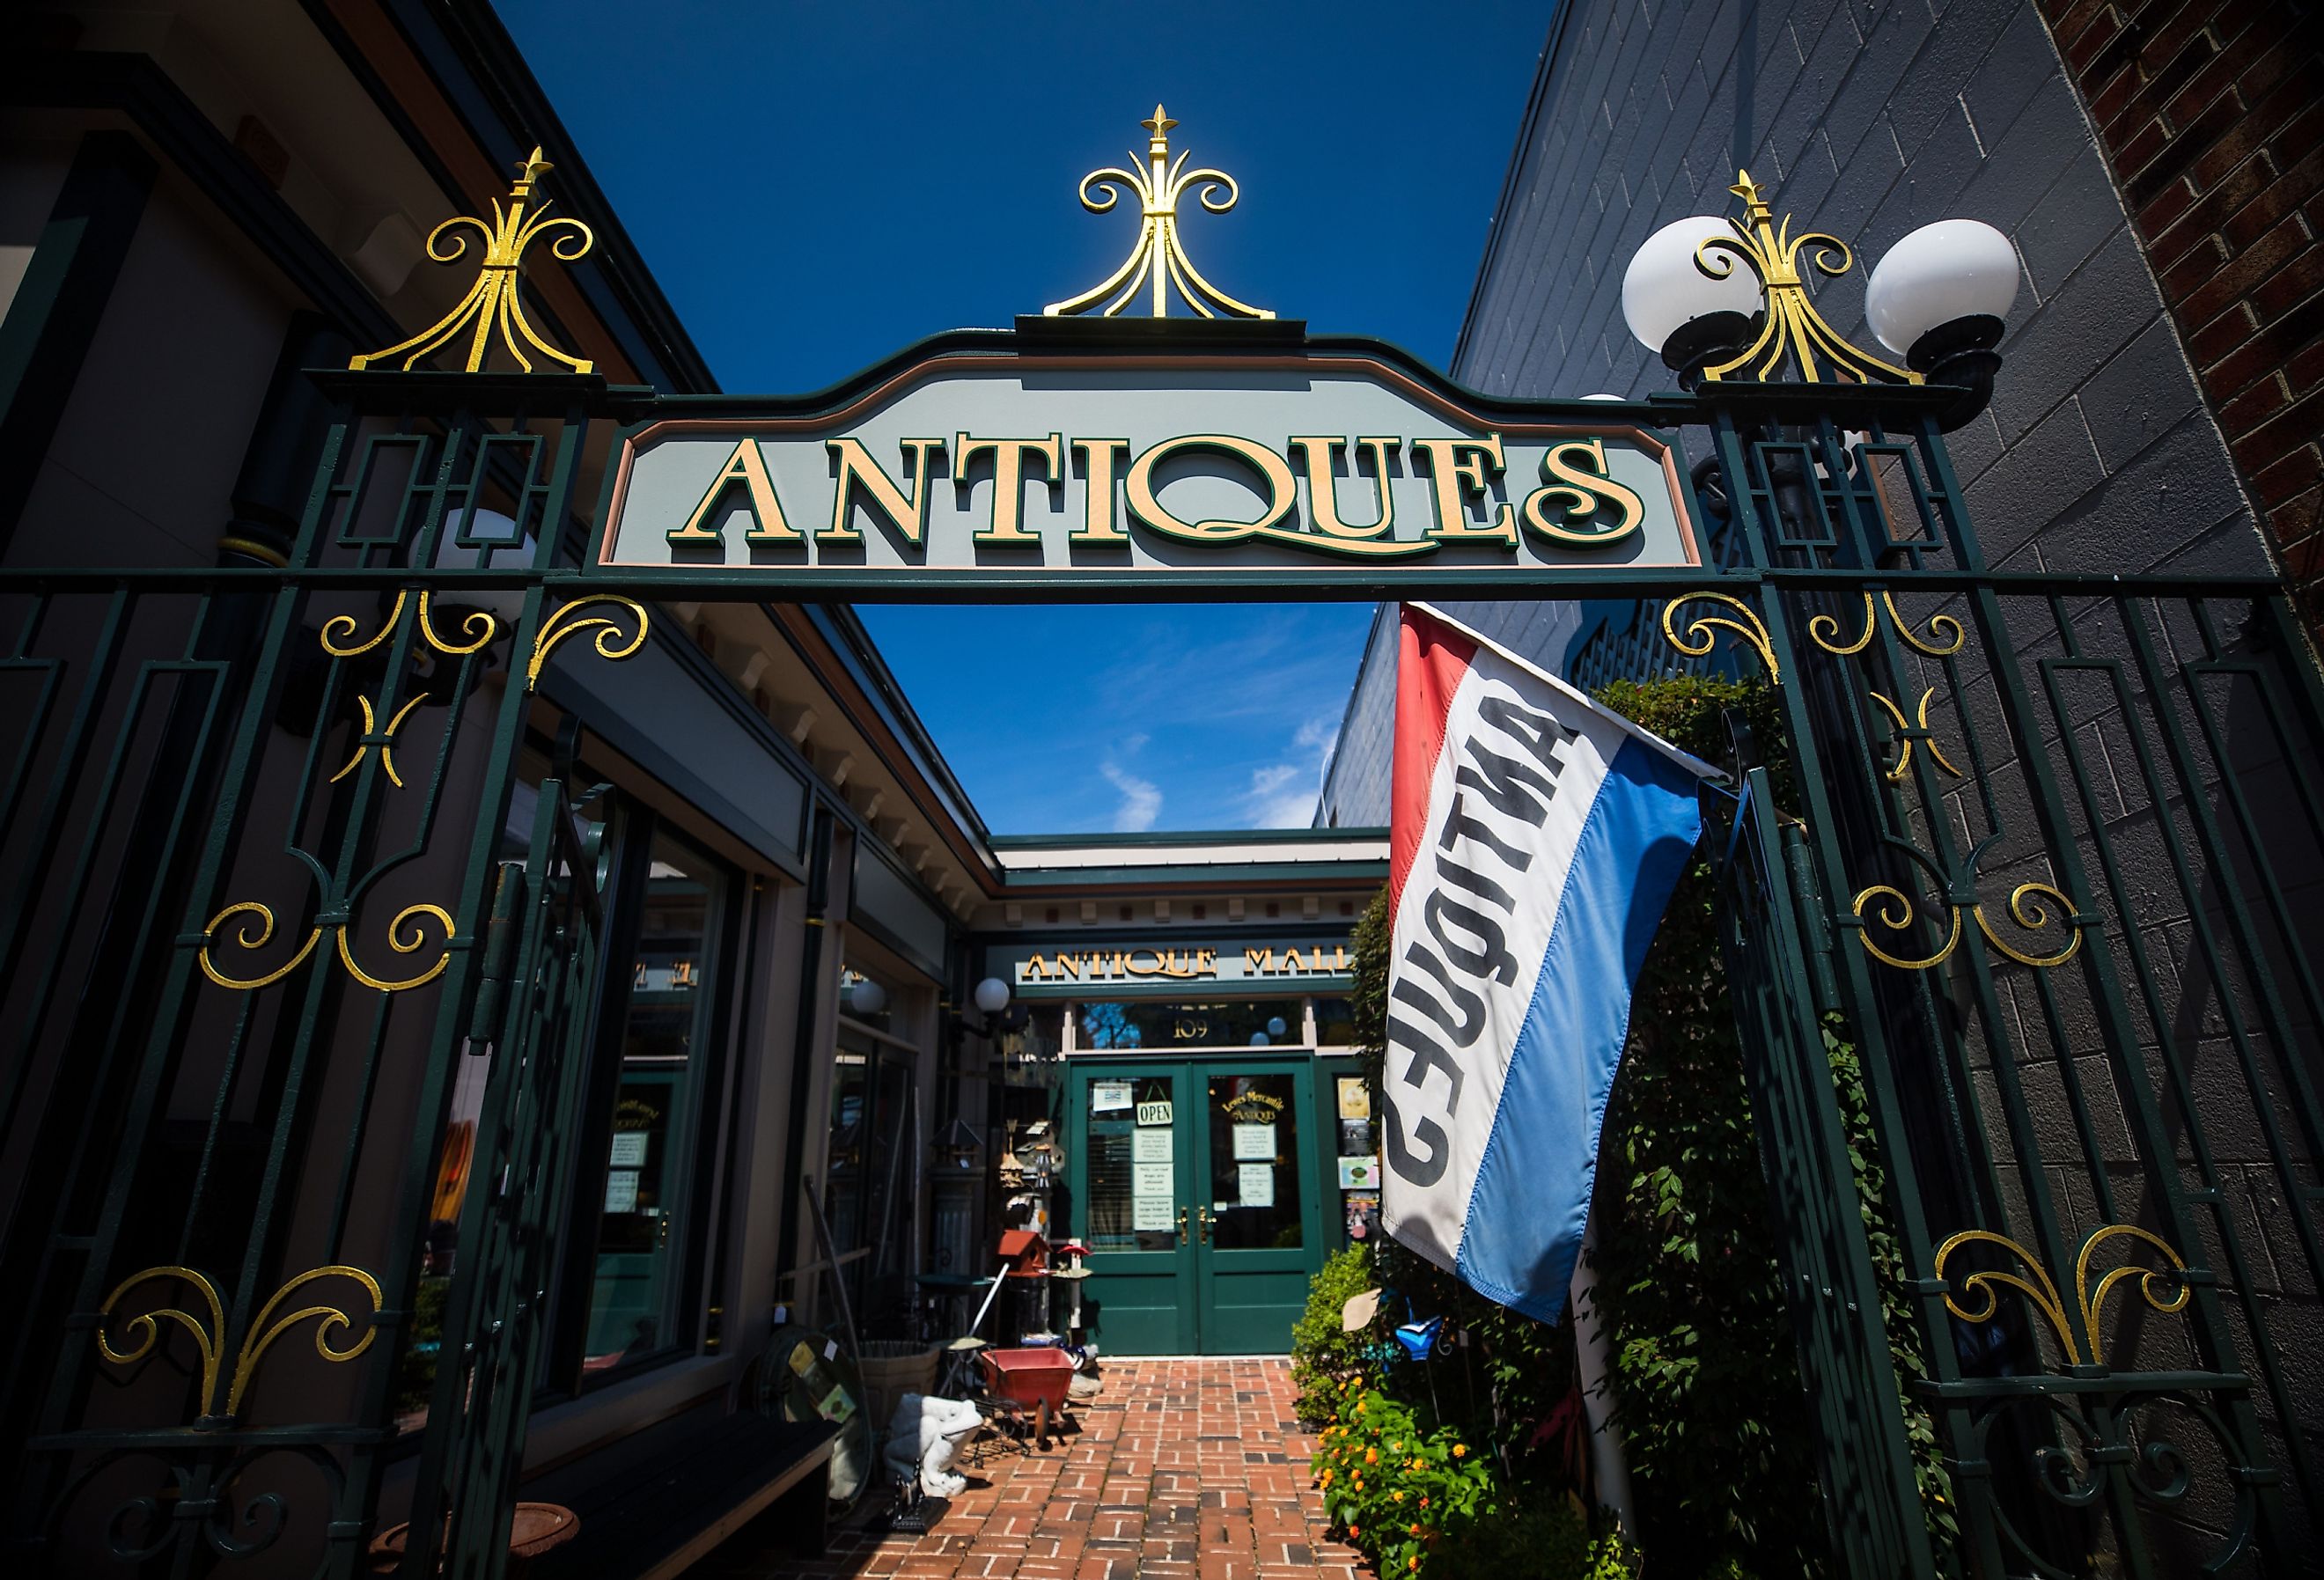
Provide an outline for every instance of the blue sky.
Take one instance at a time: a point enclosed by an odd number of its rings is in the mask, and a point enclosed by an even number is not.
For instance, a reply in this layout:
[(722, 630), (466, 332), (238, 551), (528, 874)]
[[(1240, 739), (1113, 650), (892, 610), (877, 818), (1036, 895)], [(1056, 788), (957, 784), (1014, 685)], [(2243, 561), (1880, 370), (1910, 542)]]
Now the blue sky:
[[(1083, 213), (1074, 191), (1086, 171), (1143, 154), (1144, 119), (1159, 98), (1178, 123), (1172, 143), (1238, 178), (1241, 205), (1186, 226), (1188, 253), (1222, 290), (1326, 332), (1375, 334), (1442, 365), (1458, 330), (1549, 17), (1546, 5), (866, 5), (499, 0), (498, 6), (587, 162), (726, 390), (776, 393), (818, 389), (925, 335), (960, 325), (998, 326), (1097, 282), (1130, 247), (1134, 219)], [(1369, 605), (863, 608), (864, 621), (991, 828), (1002, 833), (1236, 827), (1300, 822), (1360, 656)]]

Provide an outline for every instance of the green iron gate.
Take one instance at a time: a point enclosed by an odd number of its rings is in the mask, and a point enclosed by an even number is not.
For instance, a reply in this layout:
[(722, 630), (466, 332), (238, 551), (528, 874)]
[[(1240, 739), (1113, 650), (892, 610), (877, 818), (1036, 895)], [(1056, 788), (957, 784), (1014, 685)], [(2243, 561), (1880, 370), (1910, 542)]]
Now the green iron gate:
[[(1735, 993), (1839, 1568), (1850, 1575), (2162, 1575), (2301, 1568), (2320, 1505), (2314, 1438), (2324, 1402), (2306, 1365), (2324, 1272), (2316, 1225), (2321, 1128), (2313, 1082), (2324, 1004), (2309, 929), (2324, 828), (2315, 770), (2324, 755), (2314, 657), (2282, 591), (2254, 578), (2001, 573), (1987, 567), (1935, 422), (1878, 393), (1707, 389), (1712, 460), (1696, 477), (1729, 575), (1692, 596), (1652, 601), (1578, 657), (1582, 683), (1691, 660), (1728, 662), (1776, 683), (1798, 790), (1777, 806), (1764, 771), (1748, 773), (1721, 863), (1726, 968)], [(1901, 1273), (1876, 1276), (1825, 1039), (1826, 1027), (1857, 1045)], [(1898, 1396), (1933, 1423), (1950, 1484), (1950, 1510), (1923, 1509)], [(1888, 1332), (1882, 1299), (1911, 1323)]]
[[(0, 1429), (14, 1457), (11, 1550), (39, 1572), (358, 1572), (391, 1462), (409, 1463), (413, 1573), (497, 1574), (521, 1462), (598, 964), (591, 858), (573, 836), (556, 743), (529, 742), (535, 681), (560, 642), (580, 661), (619, 661), (647, 641), (648, 610), (588, 558), (573, 484), (584, 448), (665, 406), (592, 375), (368, 373), (324, 379), (341, 409), (294, 541), (210, 570), (57, 568), (0, 579), (0, 670), (12, 757), (0, 776), (0, 1119), (10, 1189), (0, 1260), (14, 1342), (0, 1364)], [(2294, 1566), (2317, 1533), (2315, 1330), (2324, 1261), (2316, 1214), (2324, 1135), (2312, 1069), (2324, 1001), (2307, 930), (2324, 840), (2316, 669), (2273, 580), (1994, 571), (1985, 562), (1936, 422), (1945, 392), (1830, 383), (1720, 385), (1641, 403), (1533, 402), (1544, 420), (1595, 419), (1709, 437), (1695, 519), (1719, 555), (1703, 571), (1544, 573), (1521, 596), (1631, 600), (1638, 618), (1579, 666), (1585, 682), (1687, 660), (1757, 669), (1779, 688), (1798, 804), (1748, 774), (1725, 857), (1727, 966), (1744, 1027), (1839, 1569), (1852, 1575), (2181, 1574), (2196, 1564)], [(1822, 1038), (1829, 1014), (1857, 1041), (1904, 1271), (1886, 1287), (1871, 1256)], [(1907, 1410), (1926, 1412), (1944, 1449), (1960, 1539), (1932, 1543), (1907, 1447)], [(659, 577), (661, 598), (763, 600), (769, 588), (745, 569)], [(1331, 596), (1395, 596), (1392, 584), (1343, 579)], [(1088, 596), (1026, 579), (1008, 597)]]

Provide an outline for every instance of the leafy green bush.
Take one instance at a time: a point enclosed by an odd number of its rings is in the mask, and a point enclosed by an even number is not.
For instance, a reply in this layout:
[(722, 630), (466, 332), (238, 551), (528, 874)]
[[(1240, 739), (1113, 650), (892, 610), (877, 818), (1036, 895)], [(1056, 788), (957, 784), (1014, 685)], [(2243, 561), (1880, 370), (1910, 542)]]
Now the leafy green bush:
[[(1649, 1541), (1658, 1577), (1820, 1574), (1824, 1556), (1809, 1420), (1777, 1266), (1740, 1043), (1727, 995), (1714, 923), (1715, 886), (1707, 859), (1682, 880), (1637, 987), (1630, 1041), (1607, 1115), (1596, 1205), (1595, 1307), (1613, 1342), (1613, 1388), (1632, 1476), (1638, 1532)], [(1493, 1452), (1499, 1518), (1471, 1522), (1463, 1575), (1556, 1575), (1582, 1572), (1577, 1562), (1545, 1563), (1550, 1538), (1525, 1522), (1568, 1515), (1564, 1465), (1551, 1452), (1525, 1452), (1572, 1389), (1571, 1322), (1554, 1329), (1491, 1305), (1391, 1241), (1372, 1249), (1371, 1274), (1397, 1296), (1383, 1329), (1411, 1309), (1467, 1329), (1486, 1377), (1485, 1399), (1448, 1382), (1463, 1372), (1438, 1361), (1428, 1374), (1401, 1359), (1382, 1369), (1381, 1386), (1414, 1428)], [(1781, 802), (1790, 796), (1789, 767), (1775, 693), (1759, 682), (1680, 677), (1606, 686), (1599, 699), (1700, 757), (1725, 760), (1730, 711), (1749, 725)], [(1854, 1050), (1836, 1018), (1826, 1033), (1837, 1093), (1846, 1119), (1900, 1387), (1923, 1373), (1899, 1243), (1883, 1216), (1884, 1181)], [(1384, 1058), (1390, 927), (1384, 892), (1354, 929), (1352, 1006), (1376, 1104)], [(1942, 1541), (1951, 1534), (1950, 1491), (1927, 1413), (1907, 1400), (1907, 1423), (1931, 1527)], [(1450, 1535), (1430, 1550), (1376, 1555), (1384, 1575), (1426, 1567), (1425, 1553), (1449, 1554)], [(1316, 1465), (1343, 1484), (1347, 1475), (1320, 1455)], [(1487, 1548), (1505, 1537), (1511, 1545), (1503, 1557)], [(1343, 1451), (1351, 1431), (1329, 1440)]]
[(1498, 1469), (1491, 1455), (1472, 1446), (1458, 1428), (1425, 1427), (1416, 1409), (1374, 1389), (1353, 1383), (1339, 1421), (1328, 1428), (1312, 1463), (1329, 1514), (1383, 1576), (1522, 1576), (1528, 1580), (1597, 1580), (1629, 1575), (1628, 1551), (1617, 1537), (1592, 1539), (1578, 1501), (1567, 1494), (1521, 1499)]
[(1360, 1243), (1332, 1255), (1312, 1280), (1305, 1312), (1293, 1329), (1291, 1359), (1300, 1418), (1323, 1425), (1338, 1421), (1349, 1382), (1371, 1375), (1365, 1353), (1379, 1342), (1369, 1331), (1343, 1332), (1342, 1315), (1346, 1301), (1373, 1287), (1370, 1251)]

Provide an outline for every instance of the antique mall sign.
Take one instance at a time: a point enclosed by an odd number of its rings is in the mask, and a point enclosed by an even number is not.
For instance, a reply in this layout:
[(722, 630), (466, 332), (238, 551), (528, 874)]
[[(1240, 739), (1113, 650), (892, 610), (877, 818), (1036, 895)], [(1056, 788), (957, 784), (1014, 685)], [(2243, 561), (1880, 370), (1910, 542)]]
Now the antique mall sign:
[(1323, 354), (1287, 346), (1282, 355), (933, 354), (853, 392), (821, 413), (651, 420), (628, 433), (615, 459), (596, 560), (604, 568), (757, 571), (774, 580), (861, 589), (919, 570), (973, 579), (977, 573), (1234, 572), (1263, 582), (1271, 572), (1333, 567), (1413, 581), (1481, 569), (1681, 567), (1700, 562), (1671, 448), (1637, 426), (1535, 420), (1490, 409), (1388, 351)]
[[(1599, 418), (1576, 402), (1490, 402), (1378, 342), (1309, 342), (1300, 327), (1227, 294), (1195, 269), (1179, 227), (1194, 209), (1223, 214), (1238, 200), (1233, 178), (1170, 151), (1173, 120), (1157, 105), (1144, 159), (1094, 170), (1080, 184), (1083, 207), (1098, 215), (1135, 196), (1140, 222), (1129, 254), (1106, 280), (1004, 335), (945, 337), (817, 402), (716, 401), (628, 430), (611, 470), (594, 568), (877, 596), (923, 587), (1264, 587), (1323, 579), (1381, 587), (1534, 571), (1686, 568), (1701, 563), (1672, 449), (1627, 415)], [(1145, 331), (1163, 331), (1174, 294), (1203, 321), (1199, 333), (1125, 333), (1111, 320), (1135, 301), (1149, 305)]]

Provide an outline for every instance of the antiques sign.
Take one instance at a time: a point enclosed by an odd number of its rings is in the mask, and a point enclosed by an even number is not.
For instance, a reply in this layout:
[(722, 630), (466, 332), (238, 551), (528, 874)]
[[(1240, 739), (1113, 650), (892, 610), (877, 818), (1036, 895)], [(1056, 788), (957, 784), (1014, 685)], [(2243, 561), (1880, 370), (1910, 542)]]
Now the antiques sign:
[(1130, 573), (1150, 583), (1177, 572), (1264, 582), (1289, 571), (1336, 570), (1406, 584), (1493, 570), (1668, 568), (1700, 564), (1674, 453), (1658, 437), (1633, 425), (1556, 420), (1465, 393), (1380, 349), (1133, 356), (936, 351), (866, 381), (812, 414), (724, 415), (654, 420), (626, 433), (612, 470), (596, 567), (646, 573), (755, 572), (771, 583), (856, 588), (908, 585), (916, 572), (940, 573), (946, 583)]

